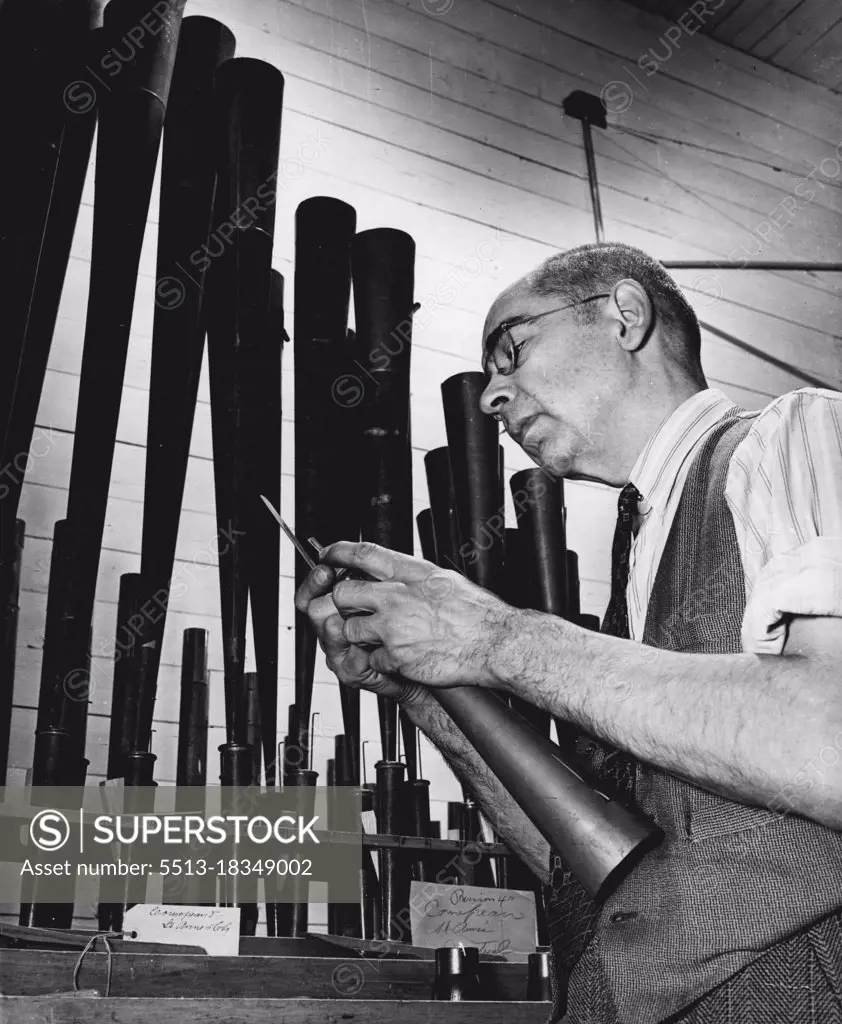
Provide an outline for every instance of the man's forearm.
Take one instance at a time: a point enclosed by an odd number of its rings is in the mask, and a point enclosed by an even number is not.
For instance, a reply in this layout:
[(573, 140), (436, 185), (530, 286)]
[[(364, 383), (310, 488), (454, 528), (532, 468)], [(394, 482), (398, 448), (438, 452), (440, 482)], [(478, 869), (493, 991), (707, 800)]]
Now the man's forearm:
[[(494, 656), (501, 673), (497, 685), (658, 767), (733, 799), (800, 813), (838, 829), (842, 827), (842, 703), (836, 686), (838, 659), (827, 655), (805, 657), (791, 635), (793, 656), (764, 656), (749, 654), (693, 654), (668, 651), (586, 631), (551, 616), (519, 611)], [(805, 649), (812, 627), (799, 623)]]
[(421, 729), (442, 754), (457, 776), (474, 795), (486, 817), (501, 840), (521, 858), (542, 882), (548, 882), (549, 845), (430, 692), (426, 699), (405, 709), (416, 726)]

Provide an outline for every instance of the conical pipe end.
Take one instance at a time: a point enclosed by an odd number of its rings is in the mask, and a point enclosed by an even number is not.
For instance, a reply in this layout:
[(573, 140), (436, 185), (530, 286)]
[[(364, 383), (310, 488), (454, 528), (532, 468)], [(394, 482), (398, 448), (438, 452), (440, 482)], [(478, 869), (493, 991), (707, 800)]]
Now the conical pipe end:
[(592, 898), (599, 899), (609, 892), (642, 856), (660, 842), (663, 834), (652, 823), (591, 787), (576, 770), (564, 761), (561, 750), (540, 734), (522, 717), (508, 708), (494, 694), (474, 688), (457, 687), (437, 690), (436, 697), (491, 769)]

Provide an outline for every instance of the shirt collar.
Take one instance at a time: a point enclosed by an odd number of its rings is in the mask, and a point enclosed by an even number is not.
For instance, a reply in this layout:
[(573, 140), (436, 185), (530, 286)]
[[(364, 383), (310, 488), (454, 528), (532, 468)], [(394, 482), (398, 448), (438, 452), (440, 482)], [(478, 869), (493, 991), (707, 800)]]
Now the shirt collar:
[(650, 438), (633, 467), (630, 478), (643, 496), (639, 511), (643, 515), (655, 508), (664, 511), (681, 467), (698, 442), (728, 411), (738, 406), (719, 390), (709, 388), (698, 392), (686, 400), (665, 418)]

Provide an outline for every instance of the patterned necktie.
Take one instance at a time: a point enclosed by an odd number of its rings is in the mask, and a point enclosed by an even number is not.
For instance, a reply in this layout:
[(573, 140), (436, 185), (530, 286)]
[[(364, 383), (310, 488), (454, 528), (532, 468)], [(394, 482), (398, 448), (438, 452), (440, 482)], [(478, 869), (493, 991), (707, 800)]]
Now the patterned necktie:
[(621, 490), (618, 501), (618, 517), (612, 547), (612, 559), (611, 592), (601, 631), (610, 635), (623, 638), (629, 638), (628, 608), (626, 595), (629, 573), (630, 554), (632, 545), (634, 521), (642, 495), (632, 483), (628, 483)]
[[(551, 879), (547, 902), (547, 918), (560, 990), (555, 1001), (554, 1012), (561, 1014), (566, 1006), (566, 979), (593, 935), (601, 908), (588, 895), (557, 854), (551, 856)], [(618, 514), (612, 549), (611, 595), (601, 629), (602, 633), (629, 639), (628, 610), (626, 596), (634, 522), (642, 495), (630, 482), (621, 490), (618, 501)], [(576, 753), (588, 763), (599, 779), (610, 782), (620, 798), (631, 801), (634, 792), (635, 762), (629, 755), (591, 737), (583, 735), (576, 742)]]

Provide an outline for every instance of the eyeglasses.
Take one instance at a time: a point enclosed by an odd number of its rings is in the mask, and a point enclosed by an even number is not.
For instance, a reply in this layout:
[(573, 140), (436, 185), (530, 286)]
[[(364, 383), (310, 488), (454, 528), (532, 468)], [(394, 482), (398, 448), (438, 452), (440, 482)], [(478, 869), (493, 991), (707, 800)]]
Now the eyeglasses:
[(499, 324), (487, 337), (485, 347), (484, 371), (489, 374), (489, 364), (493, 363), (494, 370), (501, 375), (511, 375), (517, 369), (519, 353), (529, 339), (516, 344), (511, 333), (513, 327), (534, 322), (549, 315), (605, 297), (609, 297), (610, 293), (600, 293), (572, 303), (529, 316), (517, 317)]

